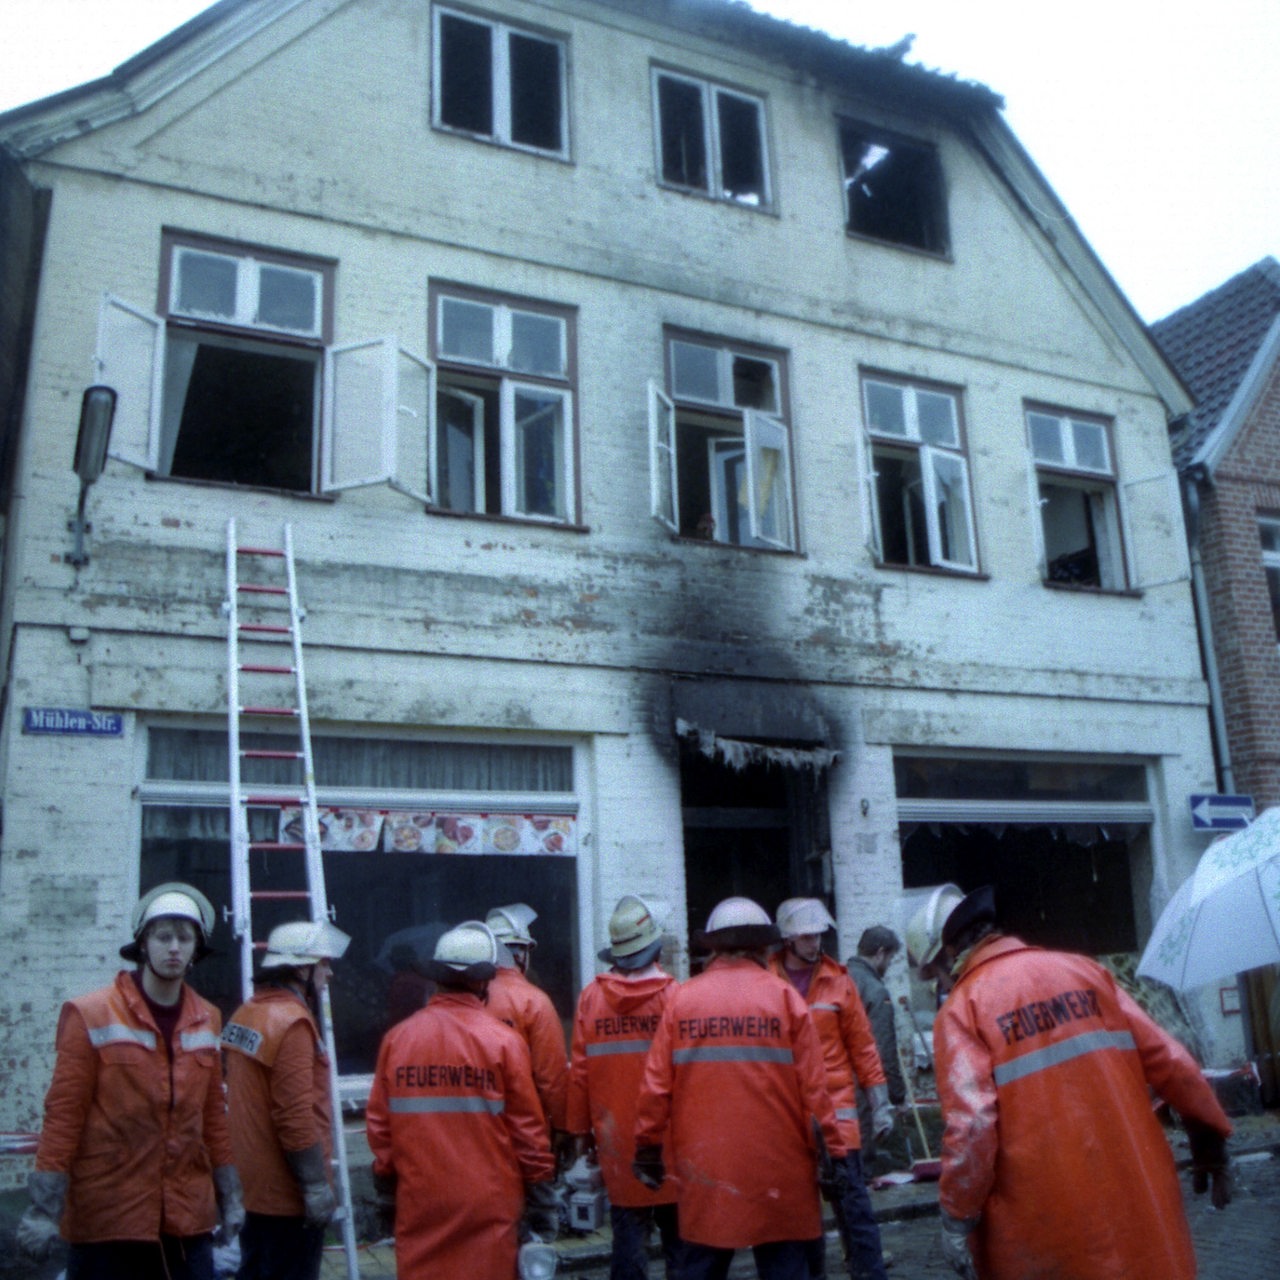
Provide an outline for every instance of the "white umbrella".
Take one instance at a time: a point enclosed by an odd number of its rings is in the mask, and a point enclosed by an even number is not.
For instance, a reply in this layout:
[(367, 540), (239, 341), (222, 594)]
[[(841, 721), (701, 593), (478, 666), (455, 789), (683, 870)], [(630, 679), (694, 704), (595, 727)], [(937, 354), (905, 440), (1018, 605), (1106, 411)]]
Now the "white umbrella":
[(1195, 872), (1181, 885), (1159, 918), (1136, 971), (1140, 975), (1158, 980), (1182, 991), (1270, 963), (1280, 963), (1280, 806), (1265, 810), (1250, 826), (1214, 843), (1203, 854)]

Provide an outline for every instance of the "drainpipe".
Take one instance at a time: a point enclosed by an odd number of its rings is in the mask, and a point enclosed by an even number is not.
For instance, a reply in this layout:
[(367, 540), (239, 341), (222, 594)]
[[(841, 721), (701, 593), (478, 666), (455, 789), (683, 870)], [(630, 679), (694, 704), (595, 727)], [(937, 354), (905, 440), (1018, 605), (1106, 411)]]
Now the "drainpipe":
[(1197, 465), (1184, 474), (1182, 488), (1187, 525), (1193, 597), (1201, 645), (1202, 662), (1209, 690), (1211, 720), (1215, 741), (1220, 786), (1224, 794), (1232, 794), (1236, 791), (1213, 635), (1213, 631), (1200, 544), (1200, 483), (1211, 483), (1208, 470), (1202, 465)]

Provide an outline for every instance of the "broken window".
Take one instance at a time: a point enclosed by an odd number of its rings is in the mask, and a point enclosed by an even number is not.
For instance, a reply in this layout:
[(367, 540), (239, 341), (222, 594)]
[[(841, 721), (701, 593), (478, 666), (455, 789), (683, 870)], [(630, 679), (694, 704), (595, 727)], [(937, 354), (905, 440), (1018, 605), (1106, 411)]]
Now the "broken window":
[(572, 328), (568, 310), (525, 301), (433, 288), (434, 346), (440, 369), (430, 460), (435, 505), (456, 512), (503, 515), (566, 523), (576, 520), (575, 455), (570, 351)]
[(1280, 640), (1280, 519), (1262, 518), (1258, 520), (1262, 552), (1262, 561), (1266, 579), (1276, 635)]
[(655, 72), (654, 87), (661, 180), (665, 184), (763, 208), (770, 204), (764, 134), (764, 108), (761, 99), (699, 80), (664, 72)]
[(565, 75), (565, 50), (563, 41), (439, 8), (435, 13), (435, 124), (440, 127), (457, 130), (501, 143), (561, 155), (567, 155)]
[(848, 231), (859, 235), (940, 254), (947, 252), (947, 231), (941, 169), (935, 149), (929, 144), (904, 140), (891, 134), (847, 121), (840, 124), (840, 132)]
[(873, 548), (879, 562), (886, 565), (925, 566), (971, 571), (977, 568), (976, 543), (967, 464), (962, 437), (958, 394), (947, 388), (867, 376), (861, 386), (870, 460), (869, 481)]
[(651, 511), (658, 521), (682, 536), (746, 546), (793, 550), (795, 543), (789, 431), (783, 405), (781, 356), (756, 349), (724, 345), (681, 335), (668, 338), (668, 390), (650, 384)]
[(1042, 573), (1046, 582), (1120, 590), (1126, 586), (1115, 478), (1108, 428), (1106, 422), (1043, 409), (1029, 409), (1026, 416), (1031, 452), (1035, 468), (1043, 552)]

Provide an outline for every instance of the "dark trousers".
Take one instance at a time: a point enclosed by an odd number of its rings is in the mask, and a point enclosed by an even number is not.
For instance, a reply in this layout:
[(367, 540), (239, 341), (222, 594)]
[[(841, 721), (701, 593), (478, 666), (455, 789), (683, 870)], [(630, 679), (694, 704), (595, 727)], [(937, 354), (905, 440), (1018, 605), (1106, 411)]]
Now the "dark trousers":
[(612, 1244), (610, 1280), (648, 1280), (648, 1243), (653, 1225), (658, 1225), (667, 1280), (676, 1280), (682, 1247), (678, 1234), (676, 1206), (671, 1204), (632, 1208), (610, 1205)]
[(241, 1261), (235, 1280), (319, 1280), (325, 1229), (305, 1227), (302, 1216), (279, 1216), (248, 1212), (239, 1237)]
[[(787, 1241), (753, 1246), (752, 1251), (759, 1280), (809, 1280), (805, 1242)], [(683, 1246), (683, 1256), (676, 1280), (726, 1280), (735, 1251), (686, 1242)]]
[(157, 1241), (113, 1241), (70, 1245), (67, 1259), (66, 1280), (215, 1280), (211, 1234), (191, 1237), (161, 1236)]
[[(883, 1259), (881, 1241), (863, 1174), (859, 1151), (850, 1151), (844, 1159), (848, 1173), (849, 1190), (842, 1202), (845, 1229), (842, 1233), (844, 1247), (849, 1260), (849, 1274), (852, 1280), (887, 1280)], [(806, 1244), (811, 1280), (825, 1280), (825, 1241), (821, 1238)]]

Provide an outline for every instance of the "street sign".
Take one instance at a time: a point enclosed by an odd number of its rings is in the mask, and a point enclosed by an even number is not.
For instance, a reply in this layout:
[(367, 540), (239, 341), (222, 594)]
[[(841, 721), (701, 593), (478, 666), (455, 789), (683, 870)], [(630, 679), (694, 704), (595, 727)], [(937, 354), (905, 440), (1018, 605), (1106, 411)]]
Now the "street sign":
[(1190, 795), (1190, 804), (1194, 829), (1222, 831), (1245, 829), (1254, 818), (1254, 804), (1252, 796), (1234, 795)]
[(39, 707), (24, 707), (23, 712), (22, 733), (27, 734), (47, 734), (80, 735), (99, 737), (123, 737), (124, 719), (122, 713), (97, 711), (82, 709)]

